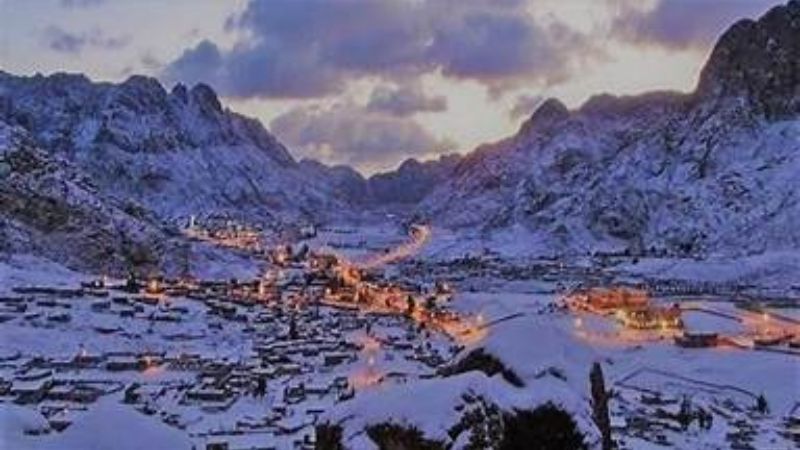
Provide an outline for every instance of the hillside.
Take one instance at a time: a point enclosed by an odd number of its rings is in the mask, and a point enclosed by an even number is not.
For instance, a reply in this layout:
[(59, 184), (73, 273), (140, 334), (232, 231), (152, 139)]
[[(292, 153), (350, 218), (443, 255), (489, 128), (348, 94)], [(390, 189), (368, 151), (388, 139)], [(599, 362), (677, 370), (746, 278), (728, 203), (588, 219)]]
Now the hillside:
[(145, 273), (162, 269), (171, 273), (180, 272), (185, 249), (179, 240), (176, 231), (165, 227), (149, 213), (131, 204), (122, 204), (102, 196), (83, 172), (70, 164), (38, 148), (33, 139), (20, 127), (12, 127), (0, 121), (0, 254), (36, 254), (71, 267), (95, 272), (124, 274), (131, 269)]
[(419, 205), (419, 212), (437, 225), (462, 231), (479, 232), (489, 238), (495, 233), (524, 231), (529, 241), (516, 243), (534, 253), (561, 253), (584, 254), (600, 250), (672, 255), (745, 254), (800, 247), (800, 232), (795, 225), (800, 219), (800, 48), (800, 2), (774, 8), (757, 21), (744, 20), (735, 24), (720, 38), (702, 72), (696, 91), (690, 94), (654, 93), (630, 97), (596, 96), (572, 112), (555, 99), (545, 102), (512, 138), (478, 148), (456, 167), (453, 174)]

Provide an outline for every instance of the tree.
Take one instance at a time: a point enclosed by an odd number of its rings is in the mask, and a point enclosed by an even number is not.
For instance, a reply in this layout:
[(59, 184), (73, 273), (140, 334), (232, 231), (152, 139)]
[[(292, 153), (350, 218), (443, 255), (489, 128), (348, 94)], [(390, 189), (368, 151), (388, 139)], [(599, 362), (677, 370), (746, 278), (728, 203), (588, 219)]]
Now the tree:
[(410, 295), (408, 295), (406, 300), (407, 304), (406, 314), (410, 316), (412, 315), (416, 308), (416, 304), (414, 298)]
[(138, 293), (141, 287), (134, 272), (129, 272), (125, 287), (125, 291), (131, 293)]
[(267, 386), (266, 379), (263, 377), (258, 377), (256, 386), (255, 391), (254, 393), (256, 397), (263, 397), (266, 393), (266, 384)]
[(315, 431), (316, 437), (316, 448), (320, 450), (342, 450), (345, 448), (342, 444), (342, 437), (343, 431), (341, 426), (334, 424), (327, 423), (317, 424)]
[(593, 416), (594, 421), (601, 433), (602, 439), (602, 450), (610, 450), (613, 446), (613, 441), (611, 435), (611, 430), (608, 400), (610, 396), (605, 387), (604, 375), (600, 364), (595, 361), (590, 372), (590, 385), (592, 398)]
[(141, 384), (134, 382), (127, 387), (124, 392), (124, 398), (123, 402), (129, 404), (137, 403), (139, 401), (140, 397), (137, 391)]
[(500, 450), (539, 450), (586, 449), (587, 447), (574, 419), (566, 412), (551, 404), (547, 403), (532, 410), (516, 410), (514, 414), (504, 414), (504, 431), (502, 440), (499, 447)]
[(425, 309), (429, 311), (431, 311), (435, 308), (436, 304), (436, 300), (434, 296), (429, 296), (426, 298), (425, 305)]
[(297, 328), (296, 320), (294, 315), (293, 313), (290, 317), (289, 328), (289, 339), (292, 340), (296, 340), (299, 338), (299, 334)]
[(691, 402), (688, 396), (683, 396), (683, 398), (680, 405), (680, 409), (677, 418), (679, 422), (683, 429), (687, 429), (691, 423), (692, 419), (692, 407)]
[(299, 260), (305, 260), (307, 257), (309, 250), (309, 248), (307, 244), (303, 243), (300, 248), (297, 254), (296, 258)]
[(413, 426), (407, 426), (386, 422), (370, 425), (366, 428), (367, 436), (381, 449), (444, 450), (446, 446), (442, 442), (426, 438), (421, 430)]
[(769, 413), (769, 408), (768, 403), (763, 393), (758, 396), (756, 404), (756, 410), (761, 413), (765, 414)]

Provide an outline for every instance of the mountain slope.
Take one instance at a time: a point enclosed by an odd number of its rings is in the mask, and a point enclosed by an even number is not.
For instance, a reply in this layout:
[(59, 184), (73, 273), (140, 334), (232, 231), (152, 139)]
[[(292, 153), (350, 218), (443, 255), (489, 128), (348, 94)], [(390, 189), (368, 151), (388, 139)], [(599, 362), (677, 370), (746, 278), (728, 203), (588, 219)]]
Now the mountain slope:
[(40, 149), (24, 129), (10, 126), (0, 120), (0, 253), (28, 253), (37, 254), (74, 268), (97, 272), (123, 274), (130, 270), (146, 273), (162, 269), (173, 274), (181, 270), (180, 264), (183, 248), (175, 231), (161, 226), (159, 221), (133, 205), (122, 205), (101, 196), (84, 174), (68, 163)]
[(624, 250), (688, 255), (757, 253), (773, 249), (800, 248), (800, 232), (794, 224), (800, 220), (800, 77), (800, 2), (794, 1), (767, 12), (759, 21), (741, 21), (722, 35), (703, 71), (694, 94), (655, 93), (632, 97), (596, 96), (576, 111), (567, 111), (556, 99), (544, 103), (514, 137), (478, 149), (458, 164), (453, 175), (422, 202), (419, 212), (440, 225), (461, 230), (479, 229), (488, 235), (503, 230), (524, 228), (536, 243), (535, 252), (584, 253), (600, 250)]
[(201, 84), (189, 89), (179, 84), (169, 93), (154, 79), (135, 75), (121, 84), (94, 83), (81, 75), (57, 74), (49, 76), (18, 77), (0, 72), (0, 119), (27, 129), (42, 148), (71, 162), (86, 172), (102, 192), (114, 197), (139, 202), (165, 220), (193, 215), (220, 214), (253, 221), (278, 221), (317, 220), (331, 213), (347, 209), (344, 199), (337, 197), (331, 187), (303, 172), (284, 147), (256, 121), (223, 108), (213, 90)]

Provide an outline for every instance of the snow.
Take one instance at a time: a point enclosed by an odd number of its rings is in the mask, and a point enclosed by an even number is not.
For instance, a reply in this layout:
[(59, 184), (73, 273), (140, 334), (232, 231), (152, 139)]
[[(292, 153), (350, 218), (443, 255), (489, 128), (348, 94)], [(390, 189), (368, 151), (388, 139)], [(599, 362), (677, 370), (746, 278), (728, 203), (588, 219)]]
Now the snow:
[(36, 412), (22, 406), (8, 403), (0, 403), (0, 447), (11, 449), (22, 449), (35, 448), (38, 444), (35, 436), (31, 436), (32, 433), (40, 434), (49, 432), (49, 425), (43, 416)]
[[(730, 257), (800, 248), (800, 236), (794, 224), (800, 219), (800, 182), (796, 176), (800, 166), (800, 121), (793, 119), (771, 122), (754, 119), (738, 109), (722, 110), (718, 116), (732, 115), (718, 121), (707, 118), (702, 108), (686, 112), (685, 107), (664, 106), (662, 98), (643, 99), (638, 108), (601, 114), (589, 107), (573, 112), (569, 119), (549, 126), (546, 130), (533, 129), (486, 147), (463, 161), (455, 175), (438, 186), (418, 207), (418, 214), (453, 233), (452, 245), (431, 252), (444, 252), (452, 257), (484, 246), (507, 256), (584, 255), (596, 252), (660, 251)], [(707, 148), (706, 156), (698, 155), (698, 148)]]
[(739, 257), (713, 257), (702, 260), (671, 258), (642, 258), (635, 264), (621, 265), (620, 269), (633, 274), (663, 279), (675, 279), (720, 282), (731, 282), (744, 284), (753, 283), (766, 286), (774, 286), (788, 288), (800, 281), (800, 249), (773, 251), (755, 255)]
[[(101, 380), (118, 389), (136, 380), (157, 415), (147, 416), (108, 392), (85, 410), (62, 410), (75, 422), (60, 434), (50, 429), (43, 415), (52, 402), (26, 406), (0, 402), (2, 448), (188, 448), (218, 439), (240, 446), (256, 445), (261, 438), (280, 447), (291, 447), (295, 438), (311, 435), (316, 418), (306, 410), (325, 410), (321, 420), (343, 425), (346, 444), (359, 449), (375, 448), (364, 431), (371, 424), (390, 422), (419, 428), (426, 436), (463, 448), (468, 437), (448, 435), (472, 396), (507, 411), (554, 403), (571, 414), (594, 447), (599, 437), (592, 421), (588, 374), (593, 362), (602, 363), (607, 387), (613, 390), (612, 418), (628, 448), (656, 448), (652, 437), (626, 427), (676, 410), (677, 399), (688, 398), (717, 417), (710, 430), (654, 428), (677, 448), (720, 448), (739, 430), (753, 430), (753, 448), (790, 447), (783, 419), (797, 408), (800, 397), (799, 353), (784, 343), (774, 347), (681, 348), (673, 343), (673, 330), (627, 330), (612, 317), (564, 309), (560, 297), (572, 287), (632, 283), (650, 287), (713, 286), (697, 295), (666, 295), (653, 301), (681, 305), (686, 330), (749, 340), (769, 320), (796, 336), (800, 305), (800, 141), (796, 85), (776, 87), (795, 96), (736, 90), (720, 55), (713, 51), (710, 70), (704, 70), (703, 89), (691, 95), (656, 93), (633, 97), (597, 96), (573, 112), (550, 100), (515, 135), (440, 166), (407, 164), (402, 169), (368, 182), (348, 168), (295, 162), (287, 150), (256, 121), (225, 110), (208, 85), (166, 91), (155, 79), (135, 76), (121, 84), (95, 83), (80, 75), (18, 77), (0, 72), (0, 94), (7, 103), (0, 125), (0, 184), (5, 195), (0, 218), (0, 295), (9, 297), (0, 324), (0, 377), (14, 388), (38, 387), (51, 377), (70, 382)], [(196, 371), (171, 371), (158, 364), (141, 373), (109, 373), (101, 369), (63, 371), (34, 380), (22, 363), (38, 356), (64, 361), (81, 351), (97, 354), (114, 351), (196, 353), (209, 360), (255, 364), (253, 328), (209, 316), (205, 305), (189, 298), (173, 298), (169, 306), (182, 308), (179, 323), (150, 322), (150, 314), (171, 314), (167, 307), (149, 305), (129, 315), (94, 311), (91, 298), (63, 299), (43, 307), (34, 295), (19, 312), (14, 286), (72, 287), (95, 277), (86, 273), (128, 269), (131, 244), (141, 245), (156, 260), (153, 271), (177, 273), (182, 250), (189, 249), (190, 274), (205, 280), (252, 279), (263, 273), (265, 264), (247, 255), (184, 239), (174, 227), (188, 218), (236, 218), (264, 229), (274, 242), (286, 243), (288, 232), (313, 223), (320, 232), (304, 243), (361, 264), (407, 243), (410, 218), (423, 221), (433, 235), (424, 248), (384, 267), (387, 278), (413, 283), (451, 282), (456, 291), (448, 306), (474, 327), (473, 334), (452, 341), (437, 333), (409, 340), (417, 347), (427, 344), (454, 363), (478, 349), (495, 356), (524, 382), (520, 387), (477, 371), (443, 377), (410, 352), (381, 347), (355, 352), (354, 360), (324, 369), (316, 357), (297, 365), (303, 373), (272, 378), (265, 397), (237, 396), (220, 411), (181, 403), (185, 383), (198, 382)], [(300, 383), (313, 388), (330, 385), (337, 376), (347, 377), (358, 390), (353, 400), (340, 401), (332, 396), (306, 399), (265, 435), (239, 434), (240, 426), (272, 420), (272, 407), (288, 403), (282, 389)], [(368, 191), (384, 182), (384, 196), (413, 179), (416, 205), (381, 205), (374, 211), (362, 211)], [(350, 329), (336, 338), (366, 344), (410, 331), (401, 318), (376, 321), (372, 337)], [(773, 317), (758, 322), (731, 300), (764, 301)], [(784, 64), (785, 49), (761, 49), (757, 61)], [(256, 337), (269, 343), (284, 325), (272, 317)], [(746, 76), (786, 82), (763, 67), (747, 67)], [(753, 412), (754, 399), (763, 394), (770, 406), (769, 415)], [(646, 405), (644, 394), (664, 395), (664, 406)], [(238, 308), (252, 323), (258, 309)], [(57, 314), (69, 314), (70, 322), (47, 321)], [(272, 434), (280, 428), (300, 428), (298, 433)], [(33, 168), (12, 167), (12, 158)], [(256, 366), (275, 373), (275, 364)], [(765, 115), (776, 104), (781, 114)], [(783, 30), (791, 39), (798, 28)], [(775, 30), (761, 25), (764, 36)]]
[(61, 265), (41, 257), (23, 254), (13, 254), (6, 260), (0, 260), (0, 293), (10, 293), (13, 287), (22, 287), (38, 285), (46, 285), (56, 287), (70, 287), (93, 278), (85, 274), (71, 270)]
[(144, 448), (166, 448), (178, 450), (194, 448), (189, 438), (183, 433), (139, 412), (119, 403), (119, 398), (108, 398), (100, 401), (87, 413), (79, 418), (62, 433), (44, 438), (40, 447), (19, 447), (22, 448), (104, 450), (108, 449), (123, 450), (136, 450)]
[[(17, 116), (29, 117), (35, 122), (29, 125), (32, 135), (42, 148), (64, 157), (92, 180), (102, 195), (137, 202), (167, 221), (183, 220), (189, 216), (223, 215), (262, 224), (276, 222), (309, 221), (330, 216), (335, 210), (341, 218), (348, 205), (326, 178), (307, 173), (296, 163), (286, 149), (257, 121), (222, 108), (213, 90), (205, 84), (169, 93), (153, 78), (134, 76), (122, 83), (93, 83), (82, 75), (56, 74), (45, 77), (20, 77), (0, 72), (0, 90), (13, 106), (3, 121), (13, 125)], [(70, 152), (62, 152), (64, 140), (70, 141)]]

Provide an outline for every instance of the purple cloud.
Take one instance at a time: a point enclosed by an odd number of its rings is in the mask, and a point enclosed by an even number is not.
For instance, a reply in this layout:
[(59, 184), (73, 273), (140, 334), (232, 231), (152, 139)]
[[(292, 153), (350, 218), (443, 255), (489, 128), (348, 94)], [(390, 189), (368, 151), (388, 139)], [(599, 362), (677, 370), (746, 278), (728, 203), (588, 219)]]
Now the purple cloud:
[(379, 112), (383, 112), (401, 117), (408, 116), (418, 112), (439, 112), (447, 110), (447, 99), (443, 96), (427, 96), (419, 83), (406, 83), (394, 88), (389, 86), (382, 85), (375, 88), (371, 93), (367, 107), (367, 111)]
[(551, 81), (569, 76), (572, 58), (591, 46), (586, 37), (558, 24), (542, 25), (536, 22), (521, 1), (455, 0), (412, 2), (388, 0), (344, 0), (335, 2), (324, 0), (251, 0), (241, 14), (228, 19), (226, 27), (249, 37), (224, 51), (206, 40), (186, 51), (166, 68), (162, 76), (168, 81), (207, 82), (216, 85), (225, 95), (239, 97), (317, 97), (341, 92), (349, 80), (370, 77), (392, 82), (438, 71), (446, 76), (477, 80), (489, 87), (497, 88), (525, 81)]
[(782, 2), (775, 0), (705, 0), (701, 2), (694, 0), (660, 0), (652, 10), (644, 11), (624, 4), (618, 17), (613, 21), (612, 34), (622, 39), (644, 44), (652, 44), (675, 49), (682, 49), (692, 47), (710, 47), (725, 29), (739, 19), (756, 17), (771, 7)]
[(129, 44), (130, 40), (128, 37), (111, 37), (107, 36), (101, 31), (97, 29), (83, 33), (73, 33), (56, 26), (50, 26), (45, 29), (43, 36), (44, 41), (48, 48), (57, 52), (77, 54), (88, 48), (95, 48), (111, 50), (123, 48)]
[(310, 157), (331, 164), (346, 164), (368, 169), (375, 168), (389, 168), (410, 157), (423, 157), (428, 155), (444, 153), (453, 149), (454, 145), (449, 141), (437, 139), (416, 122), (410, 119), (371, 112), (361, 106), (348, 102), (338, 102), (329, 107), (313, 106), (295, 108), (274, 119), (270, 125), (271, 130), (284, 142), (303, 153), (303, 157)]
[(83, 8), (95, 6), (102, 4), (106, 2), (106, 0), (61, 0), (60, 3), (63, 7), (70, 8)]

